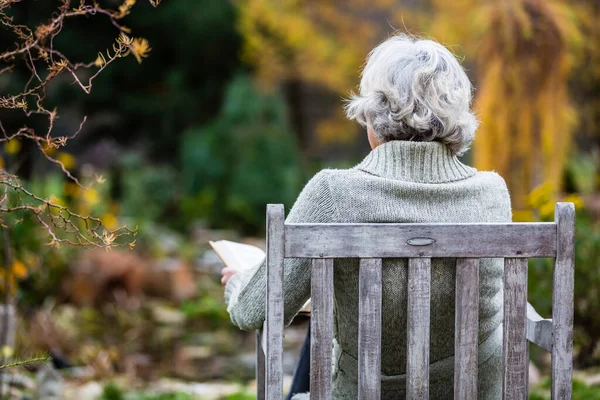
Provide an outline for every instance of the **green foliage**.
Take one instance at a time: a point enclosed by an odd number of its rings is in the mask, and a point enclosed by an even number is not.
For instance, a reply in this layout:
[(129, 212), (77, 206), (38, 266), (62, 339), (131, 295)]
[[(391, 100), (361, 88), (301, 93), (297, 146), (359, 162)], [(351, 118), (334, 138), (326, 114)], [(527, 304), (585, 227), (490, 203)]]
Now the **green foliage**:
[(214, 331), (218, 329), (223, 329), (237, 331), (237, 328), (231, 324), (230, 317), (223, 299), (223, 290), (221, 284), (217, 280), (206, 277), (200, 280), (197, 291), (199, 297), (184, 301), (180, 304), (179, 308), (189, 322), (189, 327), (191, 331), (196, 330), (207, 330)]
[(270, 203), (282, 203), (291, 205), (300, 188), (302, 177), (296, 143), (288, 124), (285, 104), (279, 93), (262, 93), (247, 76), (240, 75), (234, 79), (228, 88), (221, 114), (214, 122), (201, 128), (193, 128), (184, 133), (181, 150), (183, 188), (190, 197), (182, 202), (182, 210), (184, 219), (201, 218), (218, 227), (234, 227), (248, 233), (255, 233), (264, 223), (265, 204)]
[(256, 399), (256, 395), (252, 395), (247, 393), (241, 392), (226, 397), (224, 400), (254, 400)]
[(578, 154), (570, 160), (566, 167), (565, 175), (567, 186), (573, 190), (582, 194), (589, 194), (600, 188), (600, 153), (592, 153), (590, 154)]
[(152, 395), (144, 395), (134, 396), (131, 400), (196, 400), (196, 398), (192, 396), (182, 392), (175, 392), (177, 393), (172, 393)]
[[(578, 362), (583, 366), (593, 363), (597, 360), (597, 356), (592, 352), (600, 342), (600, 315), (597, 311), (597, 306), (600, 302), (600, 274), (598, 268), (600, 264), (600, 225), (594, 222), (593, 217), (584, 209), (578, 211), (576, 219), (575, 258), (575, 340)], [(552, 304), (552, 281), (553, 261), (549, 259), (531, 259), (530, 263), (528, 284), (529, 288), (529, 300), (543, 316), (550, 316)]]
[[(138, 1), (131, 13), (122, 22), (137, 35), (147, 39), (152, 50), (141, 65), (132, 57), (111, 65), (95, 80), (92, 97), (80, 93), (74, 85), (60, 85), (47, 92), (49, 104), (61, 105), (61, 126), (67, 126), (70, 135), (71, 125), (78, 126), (81, 114), (89, 117), (85, 135), (72, 144), (86, 150), (92, 142), (109, 137), (124, 145), (141, 145), (150, 150), (154, 159), (172, 161), (176, 156), (180, 133), (193, 123), (205, 123), (219, 111), (224, 88), (235, 70), (240, 67), (239, 53), (241, 38), (235, 26), (237, 16), (232, 2), (219, 0), (180, 0), (175, 1), (163, 1), (159, 8), (153, 8), (146, 2)], [(103, 17), (91, 18), (76, 18), (65, 25), (55, 46), (66, 51), (67, 56), (77, 60), (92, 62), (96, 59), (98, 49), (110, 49), (117, 34), (116, 29)], [(28, 21), (47, 21), (57, 2), (34, 2), (19, 8)], [(29, 76), (17, 71), (8, 81), (16, 87), (23, 87)], [(8, 48), (13, 48), (12, 38), (1, 36), (0, 41)], [(120, 2), (103, 2), (112, 7), (117, 7)]]
[(114, 383), (110, 382), (103, 388), (103, 392), (100, 400), (125, 400), (125, 397), (123, 393), (120, 388), (116, 385)]
[(101, 396), (99, 400), (169, 400), (195, 400), (195, 397), (182, 392), (167, 393), (161, 394), (138, 394), (126, 395), (118, 386), (113, 383), (108, 383), (104, 388)]
[(177, 172), (173, 168), (166, 165), (158, 166), (145, 165), (137, 156), (131, 154), (122, 161), (120, 168), (116, 173), (120, 180), (117, 184), (121, 186), (122, 193), (121, 206), (122, 214), (137, 221), (159, 221), (167, 209), (175, 203), (179, 188), (177, 176)]
[[(600, 388), (587, 385), (576, 379), (573, 382), (573, 393), (572, 400), (600, 400)], [(545, 378), (537, 387), (532, 388), (529, 396), (529, 400), (550, 400), (551, 398), (550, 392), (551, 386), (551, 382), (549, 378)]]
[(181, 311), (185, 314), (187, 318), (204, 318), (215, 321), (229, 321), (229, 315), (226, 310), (225, 306), (222, 301), (213, 294), (207, 294), (199, 299), (191, 301), (186, 301), (181, 304)]
[[(125, 394), (118, 386), (113, 383), (109, 383), (104, 387), (103, 392), (99, 400), (175, 400), (194, 400), (198, 398), (183, 392), (179, 392), (156, 394)], [(250, 395), (244, 392), (240, 392), (235, 394), (224, 397), (223, 400), (251, 400), (256, 399), (256, 396)]]

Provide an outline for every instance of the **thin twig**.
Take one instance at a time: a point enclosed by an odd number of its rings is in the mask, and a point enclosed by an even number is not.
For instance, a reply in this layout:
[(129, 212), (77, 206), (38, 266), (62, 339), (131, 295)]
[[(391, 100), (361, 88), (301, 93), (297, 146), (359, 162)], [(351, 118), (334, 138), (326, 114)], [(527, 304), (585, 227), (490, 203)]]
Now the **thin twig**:
[[(53, 133), (58, 114), (56, 110), (45, 108), (46, 87), (65, 70), (69, 73), (79, 88), (88, 95), (91, 91), (94, 79), (117, 59), (133, 54), (140, 61), (150, 49), (147, 42), (129, 37), (129, 30), (119, 22), (129, 14), (135, 2), (125, 0), (114, 10), (101, 7), (95, 0), (80, 0), (74, 9), (71, 0), (61, 0), (55, 11), (46, 23), (33, 28), (15, 23), (15, 19), (7, 14), (10, 7), (22, 0), (0, 0), (0, 26), (14, 35), (17, 39), (13, 48), (0, 52), (0, 62), (6, 65), (0, 68), (0, 74), (11, 72), (20, 60), (31, 73), (20, 93), (0, 95), (0, 109), (21, 110), (26, 118), (36, 115), (47, 117), (47, 125), (43, 132), (37, 131), (27, 124), (11, 130), (0, 121), (0, 143), (13, 140), (32, 141), (45, 159), (58, 167), (67, 178), (82, 190), (89, 189), (58, 159), (54, 157), (48, 149), (57, 149), (63, 147), (80, 133), (87, 119), (83, 118), (77, 130), (72, 135), (55, 137)], [(68, 244), (87, 247), (92, 246), (107, 248), (119, 245), (115, 240), (125, 235), (135, 235), (136, 231), (123, 227), (110, 231), (105, 229), (100, 219), (75, 213), (53, 201), (41, 198), (25, 188), (14, 173), (10, 173), (4, 168), (0, 168), (0, 184), (5, 188), (0, 205), (0, 223), (8, 228), (8, 219), (3, 217), (18, 212), (21, 220), (25, 214), (30, 214), (47, 233), (52, 245)], [(111, 49), (99, 52), (96, 61), (72, 61), (61, 51), (55, 47), (55, 39), (62, 31), (66, 20), (81, 17), (90, 17), (103, 14), (120, 33)], [(13, 198), (8, 196), (8, 191), (16, 194), (16, 203), (8, 204)], [(84, 80), (79, 70), (92, 70)], [(156, 8), (161, 0), (147, 0)]]
[(50, 356), (45, 355), (43, 356), (39, 356), (24, 360), (14, 360), (8, 363), (3, 363), (5, 364), (0, 365), (0, 370), (8, 368), (18, 367), (28, 365), (35, 363), (46, 362), (51, 360)]

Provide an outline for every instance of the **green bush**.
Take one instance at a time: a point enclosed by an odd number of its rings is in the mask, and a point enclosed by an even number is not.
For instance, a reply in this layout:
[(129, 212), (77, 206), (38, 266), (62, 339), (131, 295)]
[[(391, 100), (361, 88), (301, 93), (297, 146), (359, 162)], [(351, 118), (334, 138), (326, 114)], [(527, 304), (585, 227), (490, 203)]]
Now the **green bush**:
[(240, 75), (234, 79), (228, 88), (220, 116), (212, 123), (206, 126), (190, 129), (184, 133), (181, 146), (182, 174), (183, 185), (188, 197), (181, 202), (183, 218), (188, 221), (192, 219), (202, 219), (215, 227), (233, 227), (247, 233), (255, 233), (261, 230), (264, 224), (265, 204), (270, 203), (283, 203), (290, 206), (297, 195), (303, 181), (297, 145), (288, 122), (285, 103), (280, 93), (266, 93), (259, 90), (248, 76)]
[(236, 393), (238, 394), (231, 395), (226, 397), (224, 400), (254, 400), (256, 399), (256, 395), (252, 395), (245, 393)]
[(111, 382), (112, 383), (109, 383), (104, 387), (102, 395), (100, 400), (125, 400), (125, 396), (121, 390), (118, 386)]
[(158, 394), (133, 394), (131, 393), (125, 394), (120, 387), (111, 382), (104, 387), (102, 395), (98, 400), (169, 400), (194, 400), (197, 398), (182, 392), (178, 392)]
[(133, 397), (132, 400), (196, 400), (197, 398), (182, 392), (176, 392), (174, 393), (161, 394), (153, 395), (141, 395)]
[(138, 220), (157, 221), (165, 217), (165, 213), (176, 203), (179, 190), (178, 175), (174, 168), (166, 165), (153, 166), (147, 165), (135, 154), (129, 154), (123, 158), (115, 175), (118, 195), (121, 201), (121, 215)]
[[(573, 380), (573, 393), (572, 400), (600, 400), (600, 388), (598, 387), (588, 386), (584, 383), (578, 380)], [(551, 386), (551, 382), (549, 378), (545, 378), (538, 386), (531, 389), (529, 397), (529, 400), (550, 400), (551, 398), (550, 392)]]

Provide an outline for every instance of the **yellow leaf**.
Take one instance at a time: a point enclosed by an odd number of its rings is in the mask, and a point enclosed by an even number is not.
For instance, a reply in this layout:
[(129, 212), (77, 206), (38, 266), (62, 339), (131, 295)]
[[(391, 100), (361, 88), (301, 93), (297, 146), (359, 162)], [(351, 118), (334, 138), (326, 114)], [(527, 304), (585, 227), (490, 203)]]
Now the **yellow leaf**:
[(583, 199), (577, 194), (571, 194), (567, 196), (566, 196), (564, 200), (562, 201), (567, 202), (572, 202), (577, 210), (583, 208), (584, 204)]
[(2, 348), (2, 356), (5, 358), (10, 358), (12, 357), (14, 353), (14, 349), (12, 347), (5, 345)]
[(16, 259), (13, 263), (12, 268), (12, 272), (14, 276), (18, 279), (22, 279), (26, 277), (27, 275), (27, 269), (25, 265), (20, 261)]
[(95, 205), (99, 202), (99, 198), (97, 190), (94, 188), (89, 188), (83, 192), (83, 196), (82, 197), (84, 201), (90, 205)]
[(134, 56), (138, 62), (138, 63), (142, 63), (142, 58), (148, 57), (148, 53), (152, 50), (147, 40), (143, 38), (135, 38), (132, 42), (130, 46), (131, 51)]
[(115, 215), (109, 212), (106, 212), (101, 218), (103, 224), (106, 228), (111, 230), (116, 228), (118, 223), (118, 221)]
[(539, 209), (540, 217), (543, 219), (550, 219), (553, 217), (555, 208), (555, 204), (552, 202), (548, 202), (540, 207)]
[(76, 163), (75, 157), (72, 155), (68, 153), (64, 152), (59, 152), (56, 158), (59, 162), (63, 164), (64, 167), (68, 170), (69, 170), (75, 167)]
[(18, 153), (21, 149), (21, 144), (19, 140), (17, 139), (11, 139), (5, 143), (4, 148), (5, 152), (9, 154), (14, 154)]
[(538, 186), (532, 190), (528, 196), (527, 200), (529, 205), (534, 208), (539, 208), (546, 204), (546, 203), (550, 202), (552, 195), (552, 185), (548, 182)]
[(106, 64), (106, 61), (104, 57), (101, 53), (98, 53), (98, 55), (95, 61), (94, 60), (94, 65), (99, 68)]
[(513, 216), (512, 218), (514, 222), (530, 222), (534, 220), (534, 218), (533, 213), (529, 210), (514, 210), (513, 212)]

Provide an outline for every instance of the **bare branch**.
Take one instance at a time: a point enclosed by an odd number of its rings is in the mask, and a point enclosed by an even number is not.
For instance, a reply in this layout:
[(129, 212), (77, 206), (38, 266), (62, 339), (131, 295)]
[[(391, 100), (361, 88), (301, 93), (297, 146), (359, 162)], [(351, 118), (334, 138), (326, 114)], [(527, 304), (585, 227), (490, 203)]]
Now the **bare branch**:
[[(140, 63), (151, 49), (146, 40), (128, 37), (129, 29), (121, 24), (120, 20), (129, 14), (136, 0), (123, 0), (116, 10), (103, 8), (95, 0), (80, 0), (75, 8), (71, 8), (71, 0), (62, 0), (48, 22), (35, 27), (17, 24), (7, 13), (10, 7), (22, 0), (0, 0), (0, 26), (12, 33), (16, 38), (15, 46), (7, 50), (0, 49), (0, 62), (6, 65), (0, 67), (0, 75), (11, 72), (20, 61), (31, 73), (20, 93), (0, 95), (0, 109), (22, 110), (25, 120), (35, 114), (47, 117), (47, 127), (41, 132), (37, 132), (26, 123), (15, 131), (7, 131), (7, 127), (0, 122), (0, 143), (15, 140), (25, 140), (32, 141), (45, 159), (57, 166), (68, 179), (83, 190), (88, 190), (68, 169), (61, 161), (53, 157), (49, 150), (63, 147), (80, 133), (88, 117), (83, 118), (77, 130), (70, 136), (53, 137), (54, 122), (59, 117), (56, 109), (49, 109), (44, 106), (47, 85), (65, 70), (72, 76), (75, 84), (87, 95), (91, 92), (94, 79), (116, 60), (133, 54)], [(36, 195), (25, 188), (16, 175), (12, 174), (5, 168), (0, 168), (0, 185), (4, 186), (5, 192), (0, 201), (0, 223), (6, 224), (9, 213), (30, 214), (48, 234), (51, 245), (67, 244), (87, 247), (91, 246), (107, 248), (118, 245), (117, 240), (122, 236), (135, 234), (134, 230), (124, 227), (111, 231), (105, 229), (100, 219), (78, 214), (55, 202)], [(61, 33), (66, 20), (79, 17), (92, 17), (99, 15), (106, 16), (119, 33), (112, 49), (100, 50), (95, 61), (72, 61), (63, 52), (54, 47), (55, 39)], [(94, 70), (84, 81), (79, 72), (83, 70)], [(157, 7), (161, 0), (148, 0), (152, 6)], [(10, 193), (16, 194), (13, 199)]]

